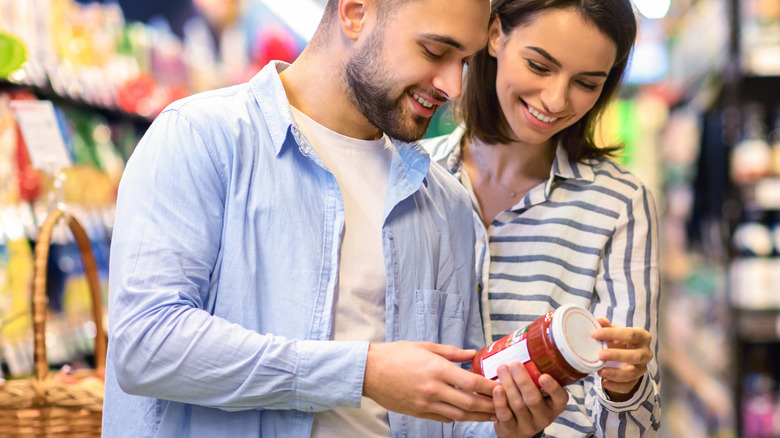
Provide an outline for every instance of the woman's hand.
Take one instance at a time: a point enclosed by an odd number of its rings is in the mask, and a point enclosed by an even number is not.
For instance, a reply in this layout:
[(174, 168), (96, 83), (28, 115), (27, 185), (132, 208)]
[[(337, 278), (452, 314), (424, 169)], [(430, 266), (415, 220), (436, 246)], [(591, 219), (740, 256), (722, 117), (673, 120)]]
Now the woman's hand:
[(541, 375), (539, 379), (542, 390), (537, 388), (524, 366), (519, 361), (508, 365), (501, 365), (498, 369), (498, 374), (500, 385), (493, 389), (493, 398), (497, 419), (494, 423), (495, 431), (499, 437), (532, 437), (549, 425), (565, 410), (569, 397), (568, 392), (562, 387), (548, 374)]
[(619, 367), (606, 366), (597, 373), (602, 377), (602, 387), (612, 401), (625, 401), (630, 399), (638, 389), (642, 378), (647, 373), (647, 366), (654, 356), (651, 346), (651, 334), (645, 330), (638, 328), (626, 328), (614, 327), (606, 318), (597, 318), (602, 328), (595, 331), (592, 337), (598, 340), (607, 342), (607, 349), (601, 351), (599, 358), (606, 362), (619, 363)]

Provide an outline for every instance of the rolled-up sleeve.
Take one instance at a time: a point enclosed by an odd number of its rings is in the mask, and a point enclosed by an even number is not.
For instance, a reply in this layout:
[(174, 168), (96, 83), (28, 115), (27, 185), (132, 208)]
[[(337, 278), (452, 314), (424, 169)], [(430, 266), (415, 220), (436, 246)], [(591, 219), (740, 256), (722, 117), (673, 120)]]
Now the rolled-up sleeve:
[[(359, 342), (331, 342), (287, 339), (272, 333), (260, 333), (214, 315), (208, 307), (210, 294), (227, 293), (216, 289), (211, 279), (220, 253), (225, 205), (229, 174), (216, 149), (190, 120), (175, 110), (169, 109), (158, 117), (140, 143), (129, 161), (119, 189), (116, 217), (111, 250), (109, 292), (110, 358), (120, 387), (126, 393), (230, 410), (251, 409), (292, 409), (314, 411), (340, 406), (359, 407), (368, 344)], [(257, 290), (231, 291), (234, 296), (265, 293)]]
[(657, 215), (653, 197), (646, 187), (641, 186), (626, 203), (626, 207), (617, 222), (617, 226), (605, 250), (602, 267), (597, 278), (596, 289), (600, 299), (595, 305), (593, 312), (596, 316), (608, 318), (615, 326), (644, 328), (652, 335), (651, 348), (655, 356), (648, 364), (648, 369), (637, 391), (631, 399), (624, 402), (611, 402), (601, 387), (601, 378), (596, 375), (589, 376), (585, 381), (586, 404), (600, 437), (630, 437), (634, 436), (653, 437), (659, 434), (661, 409), (660, 388), (660, 374), (658, 364), (658, 313), (660, 284), (658, 260), (658, 232)]

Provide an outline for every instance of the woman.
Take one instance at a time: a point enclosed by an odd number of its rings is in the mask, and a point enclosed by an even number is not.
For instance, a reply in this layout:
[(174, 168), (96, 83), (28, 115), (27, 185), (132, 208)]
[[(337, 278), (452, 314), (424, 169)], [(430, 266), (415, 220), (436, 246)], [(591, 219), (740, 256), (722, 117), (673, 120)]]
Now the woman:
[(595, 147), (594, 124), (620, 85), (636, 35), (636, 22), (629, 0), (493, 0), (488, 46), (469, 62), (464, 95), (457, 112), (463, 123), (452, 135), (429, 140), (426, 145), (434, 158), (449, 169), (471, 193), (478, 217), (477, 269), (481, 279), (480, 288), (487, 342), (494, 341), (567, 302), (590, 308), (604, 326), (593, 337), (608, 342), (609, 348), (600, 354), (609, 366), (579, 383), (566, 387), (571, 396), (565, 411), (544, 432), (552, 437), (611, 436), (632, 437), (657, 435), (660, 420), (659, 373), (656, 359), (659, 280), (657, 258), (657, 221), (653, 197), (638, 179), (607, 157), (617, 149)]

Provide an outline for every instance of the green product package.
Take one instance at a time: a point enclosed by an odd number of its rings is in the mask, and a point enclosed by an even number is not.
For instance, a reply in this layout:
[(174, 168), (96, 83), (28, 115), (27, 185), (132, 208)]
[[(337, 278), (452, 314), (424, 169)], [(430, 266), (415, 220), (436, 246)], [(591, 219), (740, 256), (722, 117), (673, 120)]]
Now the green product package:
[(27, 58), (27, 51), (24, 42), (14, 35), (0, 31), (0, 78), (7, 78), (24, 64)]

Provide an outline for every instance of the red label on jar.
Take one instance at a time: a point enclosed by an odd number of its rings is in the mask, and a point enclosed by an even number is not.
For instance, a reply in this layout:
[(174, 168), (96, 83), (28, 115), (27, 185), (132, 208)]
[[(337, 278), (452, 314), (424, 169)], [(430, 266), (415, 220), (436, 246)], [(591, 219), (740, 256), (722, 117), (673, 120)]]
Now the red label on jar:
[[(518, 330), (481, 349), (474, 357), (472, 361), (472, 371), (492, 380), (497, 379), (497, 370), (500, 365), (521, 362), (529, 373), (535, 384), (539, 387), (538, 379), (542, 373), (548, 374), (563, 386), (573, 383), (587, 376), (570, 365), (558, 349), (553, 334), (553, 315), (556, 311), (552, 311), (537, 319), (526, 327)], [(562, 315), (566, 315), (574, 305), (563, 305)]]
[(482, 372), (485, 377), (489, 379), (497, 379), (497, 368), (502, 364), (508, 364), (514, 362), (521, 362), (525, 364), (530, 362), (530, 357), (527, 345), (527, 326), (514, 332), (502, 338), (488, 346), (487, 350), (482, 358)]

